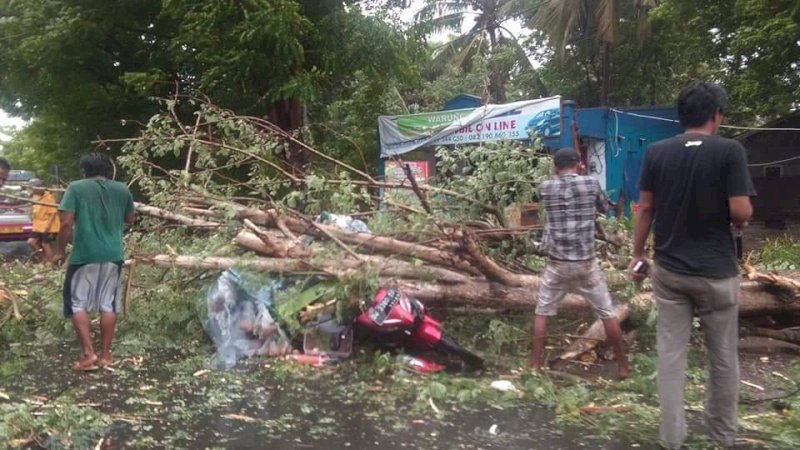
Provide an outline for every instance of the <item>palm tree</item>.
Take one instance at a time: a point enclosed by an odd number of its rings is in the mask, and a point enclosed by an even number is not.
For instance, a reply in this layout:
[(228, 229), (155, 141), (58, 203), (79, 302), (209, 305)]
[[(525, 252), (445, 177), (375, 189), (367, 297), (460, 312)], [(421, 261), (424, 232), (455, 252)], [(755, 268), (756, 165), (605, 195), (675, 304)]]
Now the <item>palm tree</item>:
[[(586, 38), (597, 39), (602, 45), (602, 80), (600, 98), (601, 106), (608, 106), (611, 83), (611, 59), (614, 45), (618, 42), (617, 27), (621, 17), (619, 0), (529, 0), (536, 10), (533, 16), (533, 27), (546, 32), (562, 59), (568, 46), (576, 40)], [(627, 0), (633, 2), (640, 27), (640, 35), (645, 36), (647, 29), (647, 11), (656, 5), (657, 0)]]
[[(449, 63), (466, 70), (472, 62), (474, 57), (490, 55), (503, 46), (510, 46), (514, 51), (519, 64), (523, 67), (530, 65), (524, 49), (514, 35), (504, 25), (508, 20), (522, 15), (525, 2), (518, 0), (451, 0), (447, 1), (427, 0), (425, 6), (418, 12), (416, 20), (419, 28), (427, 35), (443, 32), (452, 32), (459, 33), (453, 39), (435, 49), (431, 65), (435, 72)], [(505, 83), (507, 75), (495, 67), (490, 69), (488, 86), (490, 94), (494, 101), (501, 102), (506, 101)], [(466, 17), (475, 17), (475, 23), (467, 32), (461, 33), (462, 26)]]

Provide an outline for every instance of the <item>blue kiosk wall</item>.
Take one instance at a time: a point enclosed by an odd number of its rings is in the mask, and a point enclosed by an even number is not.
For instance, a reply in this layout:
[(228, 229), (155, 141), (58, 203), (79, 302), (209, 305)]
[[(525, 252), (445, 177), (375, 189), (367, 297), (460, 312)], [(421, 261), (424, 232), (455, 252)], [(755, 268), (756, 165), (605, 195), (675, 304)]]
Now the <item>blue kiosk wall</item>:
[[(673, 107), (660, 106), (621, 108), (596, 108), (578, 109), (573, 102), (565, 100), (562, 103), (562, 120), (561, 135), (543, 139), (544, 146), (553, 151), (562, 147), (573, 147), (572, 124), (576, 126), (578, 137), (583, 140), (597, 140), (605, 143), (605, 179), (606, 189), (612, 201), (618, 201), (621, 193), (624, 193), (625, 205), (625, 213), (629, 214), (629, 204), (639, 200), (638, 184), (641, 162), (648, 146), (654, 142), (682, 133), (682, 128), (677, 120), (677, 110)], [(481, 101), (479, 97), (463, 94), (452, 99), (445, 104), (443, 110), (478, 107)], [(378, 156), (377, 161), (377, 174), (380, 180), (385, 176), (384, 160)], [(425, 159), (435, 160), (431, 150), (427, 150)]]
[(612, 201), (618, 201), (621, 193), (624, 193), (626, 215), (629, 211), (629, 203), (639, 201), (638, 181), (641, 163), (648, 146), (654, 142), (674, 136), (682, 132), (682, 128), (677, 121), (677, 110), (673, 107), (654, 107), (618, 108), (620, 109), (600, 108), (579, 109), (576, 114), (578, 134), (581, 138), (605, 141), (605, 159), (606, 189)]

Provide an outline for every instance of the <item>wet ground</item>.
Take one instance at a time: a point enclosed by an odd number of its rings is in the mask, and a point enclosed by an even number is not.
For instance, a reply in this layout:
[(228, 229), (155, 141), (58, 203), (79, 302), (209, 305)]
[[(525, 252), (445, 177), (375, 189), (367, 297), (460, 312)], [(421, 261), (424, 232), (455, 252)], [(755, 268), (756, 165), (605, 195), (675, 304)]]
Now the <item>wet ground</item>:
[(329, 449), (347, 448), (504, 449), (619, 449), (648, 447), (592, 438), (586, 430), (554, 423), (553, 412), (543, 406), (494, 404), (477, 407), (457, 406), (437, 401), (420, 402), (414, 397), (386, 394), (378, 377), (371, 383), (351, 367), (306, 369), (300, 377), (296, 367), (268, 361), (251, 361), (233, 371), (209, 372), (201, 369), (205, 358), (191, 351), (172, 350), (120, 360), (112, 370), (78, 374), (66, 370), (74, 352), (66, 348), (53, 348), (43, 353), (34, 350), (15, 376), (0, 378), (0, 390), (19, 398), (32, 399), (46, 409), (54, 401), (69, 401), (81, 406), (94, 408), (113, 417), (113, 422), (102, 437), (100, 448), (220, 448), (243, 449), (270, 448)]
[[(25, 402), (31, 405), (33, 414), (43, 414), (63, 404), (99, 411), (111, 420), (90, 444), (72, 448), (122, 449), (127, 448), (325, 449), (366, 448), (399, 449), (600, 449), (657, 448), (651, 444), (638, 444), (631, 440), (598, 438), (591, 427), (556, 421), (553, 408), (499, 394), (483, 401), (454, 402), (436, 399), (425, 377), (381, 372), (379, 363), (360, 364), (351, 361), (339, 367), (311, 368), (267, 360), (249, 361), (230, 371), (207, 371), (211, 350), (205, 342), (184, 341), (181, 347), (148, 352), (129, 344), (136, 336), (128, 336), (119, 344), (118, 360), (112, 370), (78, 374), (68, 370), (77, 353), (68, 329), (64, 338), (42, 335), (40, 342), (13, 345), (10, 353), (0, 353), (0, 392), (10, 395), (10, 402)], [(792, 383), (780, 377), (791, 376), (788, 358), (770, 343), (748, 341), (755, 352), (742, 354), (742, 394), (748, 402), (784, 396)], [(0, 253), (23, 258), (29, 253), (24, 243), (0, 243)], [(604, 364), (587, 364), (572, 371), (584, 376), (611, 373)], [(690, 408), (689, 417), (693, 433), (702, 434), (699, 403)], [(656, 430), (647, 428), (625, 434), (643, 442), (652, 442)], [(768, 401), (744, 419), (756, 423), (775, 402)], [(473, 381), (484, 386), (497, 378), (497, 374), (485, 374)], [(655, 404), (655, 398), (641, 398), (642, 403)], [(35, 440), (25, 445), (36, 449)], [(760, 444), (744, 448), (765, 448)], [(766, 448), (786, 448), (767, 444)], [(406, 384), (414, 388), (397, 389)]]
[(31, 252), (29, 247), (26, 242), (22, 241), (0, 241), (0, 258), (26, 258), (30, 256)]

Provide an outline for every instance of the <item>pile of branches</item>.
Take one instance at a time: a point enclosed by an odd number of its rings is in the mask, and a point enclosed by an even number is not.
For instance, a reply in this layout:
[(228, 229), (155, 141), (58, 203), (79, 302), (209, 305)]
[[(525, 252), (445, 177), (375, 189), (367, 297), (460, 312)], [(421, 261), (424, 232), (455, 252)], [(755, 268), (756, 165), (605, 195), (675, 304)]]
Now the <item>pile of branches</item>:
[[(474, 176), (471, 184), (442, 180), (435, 186), (417, 181), (407, 165), (405, 182), (390, 184), (309, 145), (298, 133), (289, 133), (261, 118), (241, 116), (192, 99), (196, 107), (190, 114), (180, 112), (179, 102), (167, 102), (168, 113), (153, 117), (141, 137), (126, 140), (121, 164), (140, 190), (149, 198), (149, 204), (136, 204), (139, 214), (191, 230), (198, 239), (210, 233), (227, 233), (235, 249), (210, 255), (183, 254), (173, 249), (160, 254), (135, 253), (133, 262), (158, 266), (222, 270), (235, 267), (276, 274), (317, 276), (365, 286), (395, 287), (426, 303), (501, 309), (534, 310), (541, 269), (545, 262), (539, 243), (540, 226), (510, 226), (506, 212), (509, 206), (535, 200), (537, 183), (548, 175), (550, 161), (534, 149), (519, 147), (483, 147), (471, 153), (475, 157), (461, 162)], [(742, 284), (741, 315), (800, 310), (800, 302), (785, 302), (756, 282)], [(624, 280), (625, 257), (621, 257), (629, 246), (623, 232), (598, 227), (598, 255), (607, 271)], [(365, 219), (372, 232), (354, 232), (317, 219), (323, 210)], [(522, 172), (529, 171), (527, 179), (479, 169), (482, 163), (512, 160)], [(651, 295), (645, 292), (619, 306), (617, 316), (624, 321), (632, 308), (651, 308)], [(579, 315), (591, 312), (583, 298), (569, 294), (562, 303), (561, 313)], [(287, 156), (299, 151), (310, 153), (316, 163), (306, 167), (294, 167)], [(600, 324), (591, 328), (583, 344), (596, 342), (603, 334)], [(486, 190), (500, 194), (487, 201)], [(389, 192), (407, 192), (405, 196), (393, 196)], [(483, 186), (473, 183), (489, 176)], [(523, 191), (526, 197), (514, 196)]]
[[(321, 151), (263, 119), (237, 115), (203, 102), (194, 112), (191, 120), (182, 120), (177, 102), (168, 102), (169, 113), (154, 117), (141, 137), (126, 140), (122, 165), (151, 202), (137, 205), (138, 213), (207, 233), (227, 232), (235, 245), (248, 252), (230, 256), (203, 256), (178, 254), (134, 255), (137, 261), (161, 266), (214, 269), (238, 266), (265, 272), (304, 273), (345, 280), (357, 273), (371, 274), (384, 286), (395, 286), (425, 302), (467, 304), (497, 308), (530, 309), (535, 307), (535, 292), (541, 279), (535, 274), (544, 266), (543, 253), (539, 241), (541, 226), (509, 226), (508, 207), (534, 199), (538, 182), (549, 175), (550, 158), (528, 147), (481, 147), (472, 160), (460, 161), (473, 180), (487, 175), (480, 173), (487, 161), (527, 160), (528, 179), (503, 177), (502, 172), (486, 182), (501, 194), (485, 203), (479, 186), (464, 187), (456, 183), (434, 186), (417, 181), (409, 167), (404, 165), (406, 180), (401, 183), (388, 183)], [(324, 210), (364, 219), (373, 228), (371, 233), (356, 233), (314, 219)], [(299, 149), (312, 154), (318, 164), (314, 167), (293, 167), (284, 156)], [(625, 244), (623, 236), (603, 232), (598, 235), (607, 258)], [(567, 297), (565, 309), (585, 310), (582, 299)], [(314, 237), (316, 243), (310, 246), (298, 236)], [(372, 221), (384, 222), (386, 230), (376, 230)], [(538, 173), (539, 180), (531, 178), (531, 171)], [(401, 190), (409, 195), (392, 195)], [(522, 198), (514, 192), (527, 192)]]

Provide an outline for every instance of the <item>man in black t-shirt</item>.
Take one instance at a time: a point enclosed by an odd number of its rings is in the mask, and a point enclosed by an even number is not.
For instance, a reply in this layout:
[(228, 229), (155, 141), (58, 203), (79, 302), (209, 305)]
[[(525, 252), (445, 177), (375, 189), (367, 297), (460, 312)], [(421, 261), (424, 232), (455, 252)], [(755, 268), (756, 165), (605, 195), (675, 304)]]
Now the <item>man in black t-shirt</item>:
[(632, 279), (644, 277), (633, 268), (645, 261), (644, 246), (652, 224), (654, 229), (654, 265), (651, 276), (658, 309), (657, 339), (658, 361), (658, 385), (661, 410), (660, 440), (670, 448), (680, 448), (687, 436), (684, 407), (684, 391), (687, 347), (690, 340), (694, 313), (700, 317), (709, 354), (710, 370), (705, 417), (711, 437), (724, 447), (732, 446), (735, 442), (739, 376), (738, 355), (738, 267), (733, 232), (745, 227), (752, 214), (750, 199), (755, 194), (748, 171), (745, 150), (737, 141), (717, 136), (726, 102), (726, 93), (719, 85), (693, 82), (678, 97), (678, 114), (686, 133), (653, 144), (648, 148), (641, 168), (639, 212), (635, 218), (633, 256), (630, 268)]

